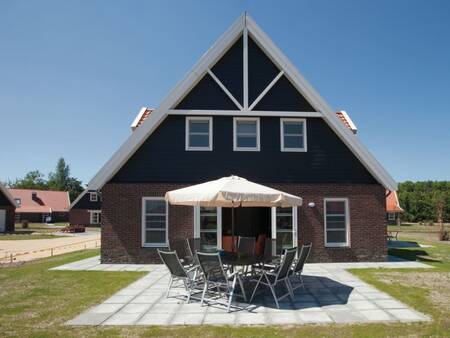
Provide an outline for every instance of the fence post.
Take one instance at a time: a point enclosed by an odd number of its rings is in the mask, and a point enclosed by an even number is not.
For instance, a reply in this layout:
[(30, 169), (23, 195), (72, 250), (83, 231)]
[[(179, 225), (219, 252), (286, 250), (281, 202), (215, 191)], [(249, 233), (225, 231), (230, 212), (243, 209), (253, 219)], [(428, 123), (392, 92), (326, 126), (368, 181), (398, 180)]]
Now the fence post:
[(13, 263), (13, 255), (11, 252), (10, 257), (10, 263)]
[(51, 248), (51, 258), (53, 255), (53, 248)]

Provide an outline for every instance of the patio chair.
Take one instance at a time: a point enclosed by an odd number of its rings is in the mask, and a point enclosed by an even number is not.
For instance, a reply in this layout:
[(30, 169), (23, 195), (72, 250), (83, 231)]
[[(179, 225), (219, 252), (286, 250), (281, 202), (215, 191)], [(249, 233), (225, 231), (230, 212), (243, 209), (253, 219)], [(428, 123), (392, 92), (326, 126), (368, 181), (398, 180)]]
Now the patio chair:
[(167, 267), (171, 275), (167, 291), (166, 292), (166, 298), (169, 298), (169, 293), (175, 281), (182, 281), (187, 293), (187, 302), (189, 302), (191, 298), (192, 294), (195, 289), (199, 284), (198, 266), (194, 266), (188, 269), (183, 266), (175, 250), (171, 252), (157, 249), (158, 253), (161, 259)]
[[(298, 255), (298, 259), (295, 261), (289, 281), (291, 288), (293, 292), (297, 289), (301, 287), (304, 289), (304, 284), (302, 276), (303, 268), (305, 263), (309, 256), (311, 250), (312, 244), (311, 242), (304, 244), (299, 251)], [(297, 285), (293, 286), (291, 282), (292, 279), (297, 279), (301, 282)]]
[[(223, 295), (227, 298), (227, 312), (230, 312), (231, 303), (234, 296), (242, 297), (247, 302), (247, 298), (241, 277), (237, 271), (229, 275), (227, 275), (224, 269), (219, 253), (205, 253), (197, 252), (197, 258), (204, 276), (204, 286), (201, 301), (201, 307), (206, 299), (206, 294), (216, 290), (219, 297)], [(241, 290), (241, 294), (235, 294), (236, 283), (239, 283)]]
[[(256, 282), (256, 284), (251, 297), (250, 302), (251, 303), (259, 285), (261, 284), (269, 287), (275, 301), (277, 307), (279, 310), (279, 305), (278, 301), (288, 296), (293, 300), (293, 293), (289, 281), (289, 275), (291, 271), (291, 267), (295, 257), (297, 249), (293, 248), (294, 249), (286, 249), (284, 254), (279, 265), (275, 266), (273, 270), (269, 271), (265, 269), (257, 269), (257, 274), (259, 271), (260, 277), (259, 279), (252, 279), (251, 282)], [(276, 291), (277, 286), (283, 282), (286, 289), (287, 289), (287, 293), (284, 294), (277, 298)]]
[[(172, 252), (175, 251), (180, 259), (180, 260), (184, 266), (186, 266), (193, 265), (194, 261), (193, 263), (192, 257), (188, 251), (187, 244), (186, 246), (186, 242), (183, 238), (183, 240), (177, 240), (169, 243), (169, 246), (168, 251)], [(166, 251), (168, 250), (164, 250), (162, 251)]]
[(187, 238), (185, 244), (186, 242), (186, 260), (190, 262), (190, 263), (194, 265), (198, 265), (198, 263), (196, 259), (196, 252), (200, 250), (200, 238)]
[(254, 237), (243, 237), (239, 236), (238, 245), (238, 253), (241, 254), (245, 254), (250, 256), (254, 256), (255, 252), (255, 244), (256, 242)]

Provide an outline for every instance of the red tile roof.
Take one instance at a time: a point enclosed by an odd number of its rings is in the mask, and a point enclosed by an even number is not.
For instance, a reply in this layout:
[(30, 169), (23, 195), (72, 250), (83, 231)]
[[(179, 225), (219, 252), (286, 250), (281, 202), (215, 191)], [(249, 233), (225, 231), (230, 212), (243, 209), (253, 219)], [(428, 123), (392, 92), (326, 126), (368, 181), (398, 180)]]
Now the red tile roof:
[(153, 108), (144, 107), (143, 106), (136, 117), (132, 123), (131, 126), (132, 131), (133, 131), (143, 123), (150, 115), (154, 110)]
[(387, 190), (386, 193), (386, 208), (387, 212), (404, 212), (404, 210), (400, 207), (398, 198), (397, 193), (396, 191), (391, 191)]
[(344, 124), (347, 128), (349, 128), (355, 135), (357, 132), (357, 128), (346, 111), (337, 111), (336, 114)]
[[(64, 191), (46, 191), (42, 190), (20, 189), (8, 189), (11, 195), (16, 199), (20, 199), (20, 206), (16, 207), (16, 212), (29, 213), (40, 213), (63, 212), (67, 212), (70, 204), (68, 192)], [(34, 198), (32, 195), (34, 191), (36, 194)]]

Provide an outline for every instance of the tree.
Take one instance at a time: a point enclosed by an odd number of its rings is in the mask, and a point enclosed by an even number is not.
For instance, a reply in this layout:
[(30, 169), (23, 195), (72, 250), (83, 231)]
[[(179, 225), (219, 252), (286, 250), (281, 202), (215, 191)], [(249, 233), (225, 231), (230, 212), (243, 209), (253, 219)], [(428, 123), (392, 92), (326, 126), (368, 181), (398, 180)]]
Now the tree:
[(48, 185), (49, 189), (61, 191), (66, 189), (68, 181), (70, 178), (70, 169), (69, 165), (66, 164), (65, 159), (61, 157), (58, 161), (56, 167), (55, 172), (53, 172), (49, 173)]
[(12, 188), (24, 189), (28, 189), (47, 190), (48, 189), (46, 179), (45, 181), (44, 174), (37, 170), (30, 172), (26, 174), (24, 178), (20, 179), (17, 179), (13, 182), (9, 182), (8, 185)]
[(69, 191), (70, 200), (73, 201), (83, 190), (82, 183), (75, 178), (70, 176), (70, 169), (69, 165), (65, 162), (64, 158), (61, 157), (58, 161), (54, 172), (49, 173), (48, 186), (50, 190)]

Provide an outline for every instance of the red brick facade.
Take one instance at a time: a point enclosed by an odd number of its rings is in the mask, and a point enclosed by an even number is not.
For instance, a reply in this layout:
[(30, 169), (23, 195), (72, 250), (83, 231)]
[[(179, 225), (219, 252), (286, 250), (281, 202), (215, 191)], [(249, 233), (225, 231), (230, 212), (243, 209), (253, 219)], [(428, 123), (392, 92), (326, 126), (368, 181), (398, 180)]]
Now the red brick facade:
[[(299, 244), (310, 241), (314, 244), (309, 261), (318, 262), (361, 261), (386, 261), (387, 250), (386, 237), (386, 225), (385, 190), (381, 185), (375, 184), (264, 184), (302, 197), (304, 203), (298, 210), (298, 226)], [(141, 244), (142, 222), (142, 197), (163, 197), (166, 191), (187, 186), (180, 184), (131, 184), (109, 183), (102, 188), (103, 203), (102, 210), (102, 240), (101, 257), (103, 262), (120, 263), (126, 262), (141, 263), (148, 263), (159, 262), (155, 248), (143, 248)], [(324, 243), (324, 212), (323, 199), (327, 197), (345, 197), (349, 199), (350, 221), (350, 247), (344, 248), (325, 248)], [(192, 207), (176, 206), (169, 206), (169, 239), (171, 243), (193, 236), (194, 232), (194, 213)], [(315, 208), (308, 207), (309, 202), (315, 202)]]
[[(91, 226), (91, 222), (90, 213), (85, 209), (71, 209), (69, 212), (69, 223), (72, 225), (78, 225)], [(99, 226), (99, 224), (95, 224), (92, 226)]]

